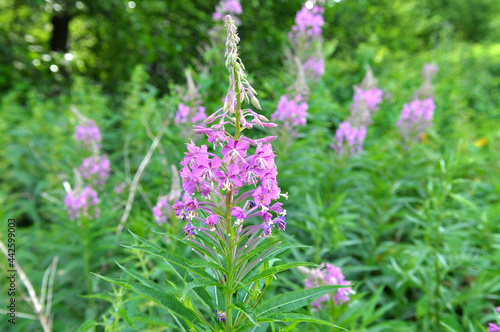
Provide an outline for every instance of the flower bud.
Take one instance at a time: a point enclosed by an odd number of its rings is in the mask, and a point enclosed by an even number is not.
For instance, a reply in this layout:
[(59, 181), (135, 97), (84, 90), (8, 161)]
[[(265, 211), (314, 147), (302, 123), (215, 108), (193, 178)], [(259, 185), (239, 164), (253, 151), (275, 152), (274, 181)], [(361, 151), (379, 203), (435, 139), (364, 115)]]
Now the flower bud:
[(265, 137), (260, 140), (264, 143), (268, 143), (273, 141), (278, 137), (276, 136), (267, 136), (269, 137)]
[(263, 125), (262, 126), (266, 128), (272, 128), (277, 127), (277, 124), (273, 123), (263, 123)]
[(209, 117), (204, 120), (204, 123), (210, 124), (211, 123), (214, 121), (217, 114), (218, 113), (213, 113), (213, 114), (209, 116)]
[(196, 125), (194, 127), (193, 125), (194, 132), (198, 134), (204, 134), (209, 132), (212, 130), (209, 128), (204, 127)]
[(259, 102), (255, 96), (252, 96), (251, 101), (252, 105), (258, 109), (260, 110), (262, 109), (259, 103)]

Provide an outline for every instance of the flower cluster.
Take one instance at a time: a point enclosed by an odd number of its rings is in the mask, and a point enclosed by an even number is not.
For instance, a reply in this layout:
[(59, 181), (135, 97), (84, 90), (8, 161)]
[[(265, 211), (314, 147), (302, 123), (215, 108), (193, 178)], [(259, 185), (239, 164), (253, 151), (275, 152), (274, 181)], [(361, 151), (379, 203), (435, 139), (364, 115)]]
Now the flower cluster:
[[(227, 34), (226, 65), (229, 71), (229, 87), (224, 106), (204, 121), (209, 124), (219, 119), (219, 122), (210, 127), (194, 126), (195, 133), (206, 134), (208, 141), (216, 147), (221, 146), (220, 154), (209, 152), (206, 145), (197, 146), (192, 141), (188, 143), (186, 155), (181, 163), (183, 167), (180, 172), (182, 187), (186, 194), (193, 195), (191, 200), (182, 202), (178, 200), (173, 206), (174, 214), (186, 222), (185, 233), (187, 237), (194, 238), (196, 229), (203, 232), (214, 232), (223, 240), (228, 230), (235, 226), (246, 234), (262, 231), (267, 238), (271, 235), (272, 228), (276, 225), (282, 231), (286, 226), (285, 217), (286, 211), (281, 208), (282, 204), (274, 201), (283, 196), (276, 180), (277, 172), (275, 164), (275, 155), (270, 142), (277, 137), (271, 136), (255, 140), (241, 135), (242, 131), (249, 129), (256, 125), (271, 128), (276, 126), (263, 116), (250, 109), (241, 109), (241, 101), (251, 102), (256, 108), (261, 109), (254, 90), (250, 85), (243, 70), (244, 67), (239, 57), (237, 44), (239, 40), (232, 17), (226, 16), (225, 23)], [(260, 217), (263, 221), (260, 225), (243, 227), (246, 220), (254, 217)], [(234, 125), (236, 134), (231, 135), (226, 129), (225, 125)], [(203, 200), (199, 201), (193, 194), (200, 193)], [(207, 227), (193, 227), (194, 222)], [(231, 218), (235, 218), (234, 225)]]
[(90, 150), (92, 146), (96, 146), (99, 150), (101, 147), (101, 136), (99, 128), (93, 120), (86, 119), (83, 123), (76, 126), (74, 133), (74, 138), (76, 142), (83, 142), (84, 146)]
[[(175, 213), (172, 207), (171, 202), (172, 202), (180, 198), (181, 192), (182, 191), (178, 191), (173, 197), (172, 193), (168, 195), (162, 196), (159, 197), (157, 203), (152, 210), (155, 221), (158, 225), (167, 222), (169, 217)], [(190, 201), (191, 197), (185, 193), (182, 199), (182, 202), (186, 203)]]
[[(311, 269), (301, 267), (298, 269), (308, 277), (304, 280), (305, 288), (308, 289), (326, 285), (337, 285), (346, 286), (350, 284), (343, 275), (340, 268), (328, 263), (322, 263), (323, 268)], [(322, 309), (322, 303), (332, 300), (336, 306), (348, 302), (351, 294), (355, 294), (351, 287), (342, 287), (344, 288), (339, 288), (335, 294), (328, 294), (312, 302), (312, 305), (318, 309)]]
[[(239, 226), (248, 218), (259, 217), (263, 219), (262, 228), (266, 237), (271, 235), (271, 228), (276, 224), (281, 231), (285, 229), (285, 212), (281, 207), (282, 203), (275, 203), (271, 205), (272, 201), (278, 199), (281, 193), (276, 180), (277, 172), (274, 160), (275, 156), (271, 145), (263, 140), (254, 141), (243, 136), (236, 140), (228, 137), (226, 132), (221, 132), (218, 140), (227, 142), (222, 148), (220, 157), (216, 154), (208, 152), (206, 144), (199, 147), (192, 142), (187, 145), (188, 151), (182, 163), (183, 167), (180, 172), (183, 190), (189, 195), (199, 191), (202, 197), (210, 200), (215, 197), (222, 205), (218, 205), (208, 201), (200, 202), (195, 198), (187, 202), (177, 201), (173, 207), (176, 215), (187, 221), (189, 226), (191, 219), (196, 219), (209, 227), (212, 232), (220, 225), (221, 217), (215, 211), (224, 209), (228, 195), (233, 197), (239, 194), (243, 187), (256, 187), (240, 195), (240, 200), (235, 200), (230, 214), (237, 219), (235, 224)], [(254, 155), (248, 153), (251, 144), (256, 145)], [(206, 217), (200, 219), (201, 211)], [(273, 219), (272, 211), (278, 216)]]
[(312, 78), (314, 80), (318, 80), (323, 76), (325, 69), (325, 62), (323, 58), (323, 57), (312, 56), (304, 63), (303, 67), (305, 72), (307, 76)]
[(78, 170), (74, 169), (76, 186), (72, 189), (68, 182), (63, 182), (66, 192), (65, 205), (71, 220), (83, 216), (91, 220), (88, 210), (93, 206), (95, 213), (91, 214), (97, 218), (99, 214), (97, 205), (98, 203), (98, 192), (92, 188), (102, 189), (108, 178), (110, 173), (110, 163), (108, 157), (100, 154), (101, 146), (101, 136), (100, 131), (94, 120), (89, 119), (82, 115), (76, 107), (72, 106), (71, 109), (78, 119), (78, 124), (75, 128), (74, 135), (75, 142), (83, 142), (85, 147), (89, 150), (91, 155), (83, 160)]
[(308, 105), (301, 95), (296, 95), (295, 98), (290, 98), (285, 95), (282, 95), (278, 103), (276, 111), (271, 115), (271, 120), (275, 121), (279, 121), (283, 123), (285, 127), (289, 128), (296, 126), (302, 126), (306, 124), (306, 117), (307, 113)]
[(237, 0), (221, 0), (217, 6), (216, 5), (216, 10), (213, 14), (213, 20), (216, 21), (223, 21), (226, 16), (226, 15), (230, 15), (234, 17), (235, 17), (236, 22), (238, 25), (240, 24), (239, 19), (235, 16), (237, 15), (241, 15), (242, 11), (242, 7), (239, 1)]
[(109, 176), (110, 170), (110, 163), (108, 157), (105, 155), (101, 155), (99, 156), (92, 156), (84, 159), (82, 163), (79, 168), (81, 174), (84, 179), (92, 181), (92, 185), (99, 185), (102, 187), (106, 182)]
[(379, 109), (379, 105), (382, 101), (383, 91), (377, 87), (377, 82), (370, 67), (367, 65), (365, 75), (360, 85), (354, 87), (353, 103), (350, 108), (350, 114), (346, 121), (341, 123), (334, 136), (333, 143), (329, 146), (336, 152), (342, 155), (348, 149), (353, 154), (362, 152), (363, 143), (366, 137), (367, 127), (373, 123), (372, 117), (375, 112)]
[(334, 138), (334, 142), (329, 146), (337, 153), (342, 155), (348, 151), (351, 155), (362, 152), (363, 143), (366, 136), (366, 128), (363, 124), (359, 127), (353, 127), (350, 122), (345, 122), (339, 123), (339, 126), (336, 132)]
[[(308, 80), (317, 81), (321, 78), (324, 73), (325, 65), (322, 50), (322, 27), (324, 24), (324, 20), (323, 16), (324, 8), (315, 4), (309, 9), (306, 3), (297, 13), (295, 19), (295, 25), (293, 25), (288, 35), (292, 48), (292, 55), (300, 60), (300, 65), (305, 73)], [(292, 58), (288, 59), (291, 69), (293, 64)]]
[(78, 217), (79, 218), (84, 217), (90, 219), (99, 217), (98, 199), (97, 192), (89, 186), (85, 186), (82, 190), (75, 189), (68, 192), (64, 200), (64, 203), (68, 212), (70, 220), (73, 220)]
[(205, 107), (201, 106), (193, 108), (193, 113), (191, 107), (187, 106), (182, 103), (179, 103), (177, 111), (175, 115), (175, 123), (176, 125), (189, 123), (196, 124), (201, 122), (206, 119)]
[[(497, 325), (493, 323), (489, 323), (489, 325), (487, 331), (490, 332), (500, 332), (500, 326)], [(500, 307), (497, 307), (496, 309), (497, 313), (499, 313), (500, 315)]]
[(414, 95), (414, 98), (411, 102), (404, 105), (399, 119), (396, 124), (400, 133), (405, 141), (419, 141), (428, 128), (432, 126), (432, 122), (435, 106), (433, 95), (432, 77), (439, 71), (438, 65), (430, 63), (431, 64), (424, 64), (422, 71), (422, 75), (423, 81), (421, 86)]
[(121, 182), (120, 184), (116, 186), (113, 190), (116, 194), (120, 194), (124, 192), (125, 188), (127, 187), (127, 183), (125, 182)]
[(186, 88), (183, 92), (182, 89), (178, 93), (183, 95), (182, 102), (178, 104), (178, 109), (175, 115), (175, 124), (179, 126), (181, 130), (179, 135), (185, 138), (190, 138), (192, 135), (191, 126), (194, 124), (202, 124), (203, 120), (205, 120), (207, 116), (205, 112), (205, 108), (202, 104), (202, 100), (201, 95), (198, 90), (199, 86), (194, 83), (190, 70), (185, 71), (187, 81)]
[(376, 111), (378, 111), (380, 103), (382, 102), (383, 92), (380, 88), (377, 87), (377, 79), (374, 77), (373, 72), (370, 66), (366, 66), (366, 72), (364, 77), (359, 86), (354, 86), (353, 102), (350, 109), (350, 115), (348, 121), (350, 121), (352, 125), (358, 127), (363, 125), (368, 126), (373, 123), (372, 117)]
[(375, 88), (367, 90), (364, 90), (361, 88), (355, 90), (353, 97), (353, 103), (355, 108), (362, 107), (358, 104), (365, 103), (365, 106), (371, 114), (375, 113), (379, 108), (379, 104), (382, 102), (383, 92), (380, 88)]
[(310, 9), (305, 6), (303, 6), (299, 12), (297, 12), (295, 19), (295, 24), (297, 25), (292, 26), (292, 33), (296, 32), (300, 32), (309, 35), (321, 35), (322, 31), (322, 27), (324, 24), (324, 19), (322, 15), (324, 11), (324, 8), (317, 5), (315, 5)]
[(419, 140), (424, 132), (432, 125), (432, 120), (435, 108), (434, 98), (428, 98), (424, 100), (414, 100), (408, 104), (404, 105), (399, 119), (396, 124), (398, 127), (400, 133), (405, 140)]

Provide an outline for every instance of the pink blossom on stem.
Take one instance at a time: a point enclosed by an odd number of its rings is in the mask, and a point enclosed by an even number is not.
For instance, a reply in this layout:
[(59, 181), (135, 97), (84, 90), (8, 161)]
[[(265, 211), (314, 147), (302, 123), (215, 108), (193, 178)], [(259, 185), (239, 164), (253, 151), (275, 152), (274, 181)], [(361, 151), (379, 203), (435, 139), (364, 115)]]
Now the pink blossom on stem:
[(406, 141), (419, 140), (424, 132), (432, 125), (432, 120), (435, 108), (434, 99), (432, 98), (428, 98), (424, 100), (414, 100), (408, 104), (404, 105), (399, 119), (396, 124), (400, 133)]
[[(326, 285), (337, 285), (346, 286), (350, 284), (343, 275), (340, 268), (328, 263), (323, 263), (321, 268), (313, 269), (309, 269), (302, 267), (298, 269), (308, 277), (304, 280), (305, 288), (308, 289)], [(332, 300), (335, 305), (340, 305), (349, 301), (351, 296), (354, 292), (351, 287), (344, 287), (338, 289), (336, 293), (328, 294), (312, 302), (312, 306), (316, 307), (318, 310), (322, 308), (322, 303)]]
[(105, 154), (100, 156), (92, 156), (84, 159), (82, 163), (79, 167), (79, 169), (83, 178), (91, 181), (93, 185), (99, 185), (102, 187), (106, 182), (109, 176), (110, 170), (110, 163), (108, 158)]
[(101, 140), (102, 140), (99, 128), (93, 120), (86, 119), (83, 123), (76, 126), (74, 133), (74, 138), (76, 142), (83, 142), (85, 147), (89, 148), (93, 145), (95, 145), (97, 149), (101, 149)]
[(64, 200), (64, 203), (68, 213), (70, 219), (74, 220), (77, 218), (86, 218), (90, 219), (99, 217), (98, 199), (97, 192), (89, 186), (85, 186), (82, 190), (75, 189), (68, 192)]
[(302, 126), (306, 124), (306, 120), (308, 105), (306, 101), (303, 101), (302, 97), (298, 95), (294, 98), (290, 98), (285, 95), (282, 95), (278, 103), (276, 111), (271, 115), (271, 120), (276, 121), (282, 122), (285, 127), (289, 128), (297, 126)]
[(330, 146), (335, 152), (341, 155), (345, 153), (349, 153), (352, 155), (362, 152), (363, 143), (365, 139), (366, 135), (366, 126), (361, 126), (358, 128), (352, 126), (350, 122), (341, 122), (334, 136), (334, 142)]
[(489, 323), (489, 325), (487, 329), (488, 332), (500, 332), (500, 326), (497, 325), (492, 323)]

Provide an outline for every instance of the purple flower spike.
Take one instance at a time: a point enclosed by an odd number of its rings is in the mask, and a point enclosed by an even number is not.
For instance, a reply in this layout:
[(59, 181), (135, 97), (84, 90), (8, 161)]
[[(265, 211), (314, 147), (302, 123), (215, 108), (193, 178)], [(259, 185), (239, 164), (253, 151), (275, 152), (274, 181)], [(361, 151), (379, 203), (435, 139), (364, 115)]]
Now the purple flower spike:
[(84, 217), (89, 219), (98, 218), (99, 216), (98, 199), (97, 192), (90, 187), (91, 186), (87, 186), (80, 191), (76, 189), (68, 192), (65, 198), (64, 202), (70, 219), (73, 220)]
[[(326, 268), (309, 269), (302, 267), (299, 268), (301, 272), (305, 274), (308, 278), (304, 281), (305, 285), (305, 288), (308, 289), (326, 285), (337, 285), (346, 286), (350, 283), (347, 281), (342, 273), (340, 268), (328, 263), (321, 264)], [(339, 305), (348, 302), (351, 294), (355, 294), (351, 287), (346, 287), (344, 288), (339, 288), (335, 294), (328, 294), (312, 302), (312, 306), (316, 307), (318, 310), (322, 308), (322, 303), (332, 300), (335, 305)]]
[(406, 141), (413, 140), (417, 141), (421, 139), (421, 137), (432, 124), (432, 120), (435, 108), (435, 106), (433, 98), (428, 98), (424, 100), (413, 100), (410, 104), (405, 104), (402, 110), (400, 118), (396, 124), (398, 127), (400, 133)]
[(362, 126), (358, 128), (354, 127), (348, 122), (341, 122), (335, 134), (334, 141), (330, 146), (336, 153), (342, 155), (348, 151), (351, 155), (362, 152), (363, 143), (365, 139), (366, 135), (366, 127)]
[(283, 96), (281, 97), (276, 110), (271, 116), (272, 121), (278, 121), (283, 123), (285, 127), (289, 128), (297, 126), (302, 126), (306, 124), (306, 117), (307, 113), (308, 105), (306, 101), (302, 101), (302, 97), (299, 95), (294, 98), (289, 100), (287, 96)]
[(89, 157), (83, 160), (82, 164), (80, 165), (79, 169), (83, 178), (87, 180), (91, 180), (93, 185), (99, 185), (102, 187), (106, 182), (109, 176), (110, 170), (110, 163), (108, 158), (105, 154), (101, 156), (95, 156)]
[(86, 148), (90, 149), (92, 145), (95, 145), (97, 149), (101, 149), (101, 136), (99, 128), (93, 120), (86, 120), (83, 124), (77, 125), (74, 132), (74, 138), (76, 142), (83, 142)]

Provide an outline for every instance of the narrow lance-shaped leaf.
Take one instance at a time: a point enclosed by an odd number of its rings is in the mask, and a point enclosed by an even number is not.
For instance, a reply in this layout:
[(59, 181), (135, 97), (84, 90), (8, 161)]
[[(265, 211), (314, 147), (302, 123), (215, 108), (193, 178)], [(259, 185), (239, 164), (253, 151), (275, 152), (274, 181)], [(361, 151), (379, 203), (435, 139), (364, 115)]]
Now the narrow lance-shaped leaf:
[(257, 317), (267, 314), (278, 312), (290, 312), (307, 305), (313, 301), (344, 286), (332, 285), (324, 286), (304, 290), (294, 291), (278, 295), (260, 304), (256, 309)]

